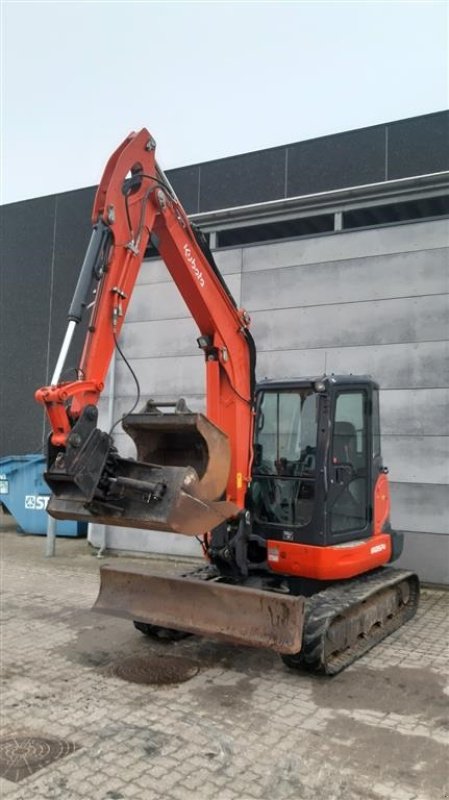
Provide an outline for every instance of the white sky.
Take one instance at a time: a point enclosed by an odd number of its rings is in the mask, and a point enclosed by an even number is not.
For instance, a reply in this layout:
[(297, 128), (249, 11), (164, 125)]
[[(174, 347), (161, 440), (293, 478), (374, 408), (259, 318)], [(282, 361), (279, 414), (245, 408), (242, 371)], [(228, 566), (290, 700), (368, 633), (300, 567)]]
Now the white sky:
[(189, 2), (91, 2), (26, 2), (2, 0), (2, 203), (97, 184), (107, 158), (130, 130), (148, 127), (158, 142), (158, 159), (165, 169), (443, 109), (449, 105), (448, 74), (448, 5), (444, 2), (364, 2)]

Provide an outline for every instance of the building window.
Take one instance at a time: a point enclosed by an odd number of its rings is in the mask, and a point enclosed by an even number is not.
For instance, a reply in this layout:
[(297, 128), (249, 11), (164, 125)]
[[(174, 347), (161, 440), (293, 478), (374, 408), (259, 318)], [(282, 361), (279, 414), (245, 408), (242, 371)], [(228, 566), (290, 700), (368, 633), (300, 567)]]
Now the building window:
[(289, 238), (295, 238), (305, 236), (311, 236), (322, 233), (334, 231), (334, 214), (323, 214), (320, 215), (273, 222), (217, 231), (217, 247), (221, 248), (253, 244)]
[(372, 206), (365, 208), (354, 209), (343, 213), (343, 230), (389, 224), (445, 216), (449, 215), (449, 194), (433, 197), (421, 198), (411, 201), (400, 202), (389, 204)]
[[(274, 222), (270, 222), (214, 231), (212, 237), (209, 231), (205, 236), (213, 249), (244, 246), (254, 244), (274, 242), (285, 239), (292, 239), (360, 228), (366, 228), (449, 216), (449, 195), (440, 195), (401, 202), (373, 205), (362, 208), (357, 208), (342, 212), (336, 212), (290, 219), (280, 219)], [(159, 258), (158, 249), (150, 242), (145, 253), (145, 259)], [(336, 225), (335, 217), (341, 215), (342, 227)]]

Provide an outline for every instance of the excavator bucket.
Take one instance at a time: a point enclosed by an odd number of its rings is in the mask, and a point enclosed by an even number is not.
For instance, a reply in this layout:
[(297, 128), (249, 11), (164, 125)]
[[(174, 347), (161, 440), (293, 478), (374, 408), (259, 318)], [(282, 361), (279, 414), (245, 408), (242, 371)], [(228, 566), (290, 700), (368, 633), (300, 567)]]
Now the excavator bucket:
[(139, 565), (126, 567), (106, 565), (100, 568), (101, 580), (100, 591), (93, 610), (102, 613), (227, 641), (240, 645), (265, 648), (286, 654), (299, 653), (301, 646), (304, 611), (304, 598), (221, 582), (216, 579), (206, 580), (188, 576), (169, 577), (152, 574), (149, 568)]
[(137, 459), (142, 462), (164, 466), (193, 467), (200, 480), (194, 492), (206, 500), (215, 500), (222, 496), (226, 488), (230, 466), (230, 448), (227, 436), (201, 413), (193, 413), (188, 410), (184, 401), (180, 400), (176, 404), (174, 413), (161, 413), (158, 409), (166, 404), (160, 404), (157, 408), (150, 400), (144, 412), (130, 415), (123, 421), (123, 429), (134, 440), (137, 450)]
[[(68, 448), (62, 461), (57, 459), (45, 476), (53, 491), (47, 511), (57, 519), (73, 519), (111, 525), (198, 535), (210, 530), (238, 513), (237, 505), (220, 499), (225, 493), (230, 466), (230, 449), (227, 436), (202, 414), (190, 412), (181, 399), (177, 403), (154, 405), (150, 400), (143, 412), (130, 415), (123, 421), (123, 428), (134, 440), (137, 450), (137, 460), (122, 458), (111, 450), (107, 435), (94, 428), (76, 448)], [(174, 413), (162, 413), (159, 409), (166, 405), (175, 406)], [(81, 428), (78, 436), (86, 435)]]

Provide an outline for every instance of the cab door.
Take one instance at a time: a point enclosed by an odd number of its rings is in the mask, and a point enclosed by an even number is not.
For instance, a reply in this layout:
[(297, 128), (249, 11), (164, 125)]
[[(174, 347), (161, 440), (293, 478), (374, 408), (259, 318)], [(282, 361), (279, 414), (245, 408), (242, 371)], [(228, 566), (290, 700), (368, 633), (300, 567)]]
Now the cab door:
[(331, 544), (367, 537), (371, 534), (372, 513), (371, 508), (371, 436), (370, 425), (371, 391), (369, 386), (353, 386), (336, 388), (333, 404), (333, 417), (332, 434), (329, 449), (328, 474), (329, 478), (327, 510), (327, 542)]

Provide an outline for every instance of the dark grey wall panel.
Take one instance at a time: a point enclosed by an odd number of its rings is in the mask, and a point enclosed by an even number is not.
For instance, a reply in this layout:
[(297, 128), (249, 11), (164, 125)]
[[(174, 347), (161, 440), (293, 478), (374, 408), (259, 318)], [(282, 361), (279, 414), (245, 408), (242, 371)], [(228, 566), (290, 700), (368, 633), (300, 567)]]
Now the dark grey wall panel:
[(388, 134), (388, 178), (392, 179), (425, 174), (442, 171), (449, 169), (449, 111), (437, 113), (391, 123), (387, 124)]
[(407, 483), (393, 483), (391, 485), (391, 494), (392, 510), (391, 517), (393, 526), (412, 531), (427, 531), (440, 534), (449, 534), (449, 487), (445, 485)]
[(217, 161), (208, 162), (201, 165), (200, 184), (200, 211), (205, 211), (266, 201), (280, 198), (285, 196), (285, 148), (277, 148), (242, 155)]
[[(90, 220), (94, 188), (2, 206), (2, 255), (0, 315), (2, 322), (0, 369), (3, 378), (1, 392), (1, 431), (0, 454), (26, 454), (40, 447), (44, 439), (44, 414), (33, 399), (35, 389), (50, 380), (65, 329), (67, 312), (90, 234)], [(77, 333), (67, 366), (75, 365), (79, 354), (83, 333), (81, 329)], [(8, 377), (8, 390), (4, 384)]]
[(225, 158), (167, 171), (168, 176), (189, 213), (218, 209), (332, 190), (449, 169), (448, 134), (448, 112), (444, 111), (391, 123), (363, 128), (310, 140)]
[[(94, 187), (56, 196), (55, 212), (56, 216), (54, 265), (52, 282), (53, 290), (50, 324), (51, 331), (50, 368), (49, 381), (58, 356), (67, 323), (67, 315), (92, 229), (91, 216), (95, 191)], [(86, 319), (78, 326), (66, 365), (65, 379), (74, 378), (74, 372), (69, 372), (70, 368), (76, 366), (84, 337), (88, 314)]]
[(200, 210), (199, 205), (199, 185), (200, 169), (199, 165), (194, 165), (168, 170), (166, 174), (176, 193), (188, 214), (196, 213)]
[(383, 181), (385, 177), (386, 154), (385, 149), (385, 126), (375, 126), (294, 144), (288, 147), (288, 166), (287, 195), (292, 196), (308, 194)]
[(421, 580), (433, 583), (449, 584), (449, 536), (434, 534), (428, 532), (418, 533), (404, 531), (405, 538), (403, 555), (395, 563), (395, 567), (409, 569), (417, 572)]
[(46, 197), (36, 200), (12, 204), (1, 209), (1, 249), (2, 263), (0, 275), (0, 317), (1, 321), (0, 338), (0, 397), (0, 455), (16, 455), (25, 454), (40, 448), (43, 440), (43, 413), (34, 400), (34, 391), (46, 381), (49, 338), (50, 283), (54, 233), (54, 197)]

